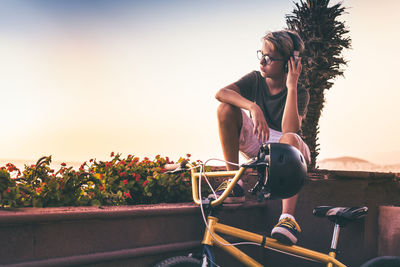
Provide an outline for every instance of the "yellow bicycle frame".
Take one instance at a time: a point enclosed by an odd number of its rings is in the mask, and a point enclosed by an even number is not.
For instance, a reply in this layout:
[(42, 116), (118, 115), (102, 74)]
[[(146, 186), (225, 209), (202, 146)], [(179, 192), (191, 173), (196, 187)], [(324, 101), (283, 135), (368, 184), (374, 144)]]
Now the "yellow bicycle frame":
[[(257, 243), (261, 245), (263, 242), (264, 237), (261, 235), (246, 231), (241, 229), (218, 223), (218, 218), (212, 216), (208, 216), (207, 220), (208, 227), (206, 227), (202, 243), (203, 244), (211, 246), (215, 245), (221, 248), (236, 258), (244, 264), (248, 266), (263, 266), (252, 258), (231, 244), (219, 235), (217, 234), (219, 233), (238, 238), (244, 240)], [(280, 252), (289, 254), (311, 260), (317, 261), (323, 263), (327, 263), (327, 267), (331, 267), (335, 266), (342, 267), (347, 267), (336, 259), (334, 251), (326, 254), (315, 251), (298, 246), (281, 244), (276, 240), (265, 236), (264, 247), (268, 249), (272, 249)], [(238, 171), (227, 171), (205, 172), (202, 173), (196, 172), (192, 165), (188, 163), (187, 167), (192, 168), (191, 171), (192, 193), (194, 202), (198, 205), (200, 205), (198, 190), (198, 180), (200, 176), (215, 177), (234, 177), (222, 195), (209, 203), (213, 207), (219, 205), (226, 199), (245, 170), (242, 166)]]

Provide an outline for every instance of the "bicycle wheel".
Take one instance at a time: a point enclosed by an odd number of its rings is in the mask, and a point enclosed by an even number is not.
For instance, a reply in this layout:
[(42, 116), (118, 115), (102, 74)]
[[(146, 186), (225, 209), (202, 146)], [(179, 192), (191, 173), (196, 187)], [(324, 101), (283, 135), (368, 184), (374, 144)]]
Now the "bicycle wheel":
[(186, 256), (175, 256), (162, 261), (156, 264), (155, 267), (197, 267), (202, 265), (202, 262), (198, 259), (192, 257)]
[(363, 264), (361, 267), (400, 267), (400, 257), (398, 256), (381, 256), (383, 257), (378, 257), (370, 260)]

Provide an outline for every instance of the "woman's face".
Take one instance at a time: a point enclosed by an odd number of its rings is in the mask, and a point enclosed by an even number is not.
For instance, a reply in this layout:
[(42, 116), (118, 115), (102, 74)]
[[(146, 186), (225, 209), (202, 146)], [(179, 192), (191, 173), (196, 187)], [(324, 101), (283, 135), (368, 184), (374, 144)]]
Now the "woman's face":
[(261, 51), (264, 56), (260, 61), (260, 69), (261, 75), (265, 78), (269, 77), (270, 78), (281, 76), (284, 74), (284, 69), (285, 61), (283, 58), (277, 51), (273, 49), (273, 45), (270, 43), (264, 40)]

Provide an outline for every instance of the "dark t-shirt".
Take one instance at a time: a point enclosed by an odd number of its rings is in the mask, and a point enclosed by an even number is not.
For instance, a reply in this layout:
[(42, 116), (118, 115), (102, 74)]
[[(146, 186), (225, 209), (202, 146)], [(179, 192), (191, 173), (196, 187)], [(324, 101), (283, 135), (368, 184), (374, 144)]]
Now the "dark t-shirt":
[[(286, 102), (287, 92), (286, 86), (279, 94), (271, 95), (265, 80), (259, 71), (253, 71), (243, 77), (235, 83), (239, 88), (242, 96), (251, 101), (256, 103), (260, 107), (264, 114), (264, 116), (269, 127), (273, 129), (281, 132), (282, 130), (281, 126), (283, 114)], [(308, 91), (301, 87), (298, 87), (297, 93), (298, 109), (299, 116), (305, 116), (307, 111), (307, 107), (310, 97)]]

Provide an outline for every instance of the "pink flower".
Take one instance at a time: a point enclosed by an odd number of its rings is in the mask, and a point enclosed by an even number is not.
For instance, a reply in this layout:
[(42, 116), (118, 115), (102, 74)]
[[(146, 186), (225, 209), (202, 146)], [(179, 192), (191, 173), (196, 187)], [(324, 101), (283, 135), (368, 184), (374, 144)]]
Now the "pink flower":
[(147, 180), (143, 182), (142, 185), (144, 187), (147, 185), (149, 181)]
[(132, 199), (132, 197), (128, 191), (128, 193), (124, 192), (125, 197), (128, 198)]
[(123, 181), (124, 185), (127, 185), (128, 184), (128, 180), (126, 179), (124, 180)]

